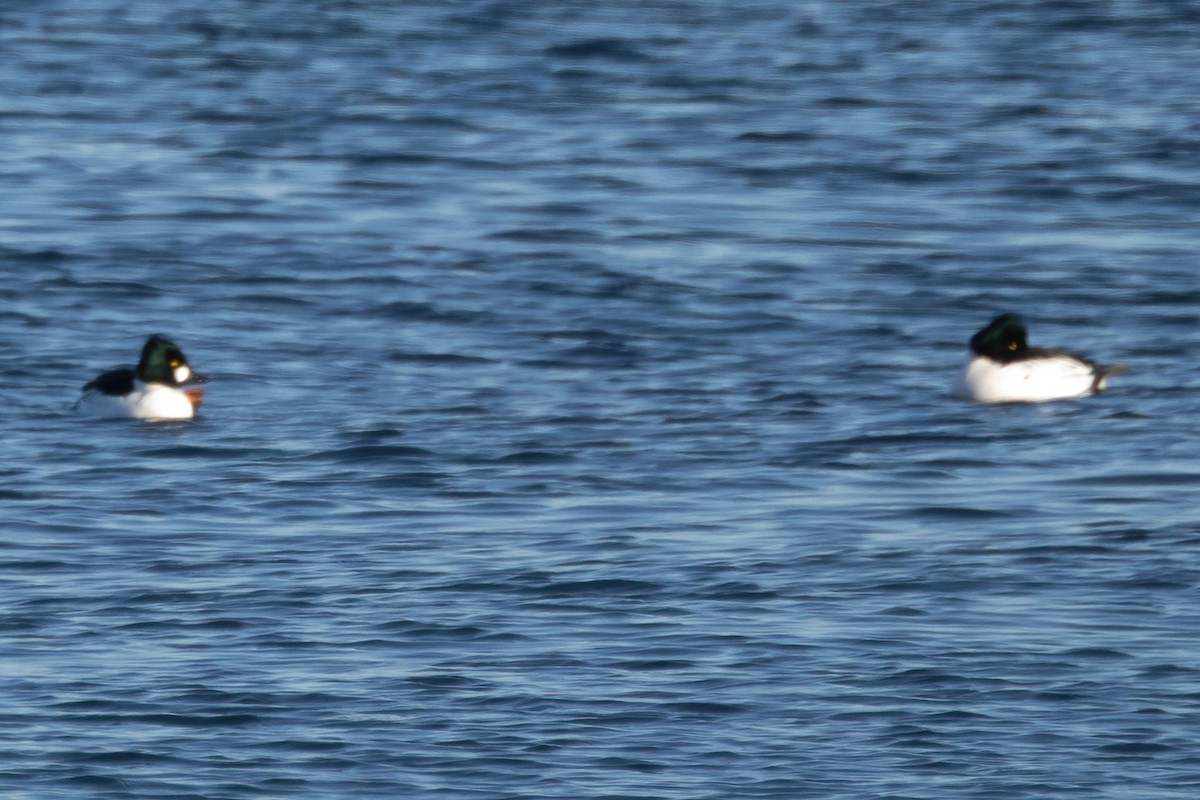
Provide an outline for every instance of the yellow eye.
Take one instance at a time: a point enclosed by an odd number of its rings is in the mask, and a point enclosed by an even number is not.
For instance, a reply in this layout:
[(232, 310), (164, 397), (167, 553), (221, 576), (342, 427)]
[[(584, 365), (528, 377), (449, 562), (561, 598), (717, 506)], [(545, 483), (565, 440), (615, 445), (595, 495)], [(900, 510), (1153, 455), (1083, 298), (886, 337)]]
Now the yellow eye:
[(169, 366), (172, 368), (176, 367), (180, 365), (180, 363), (178, 359), (173, 359), (169, 361)]
[(1010, 342), (1007, 347), (1010, 351), (1014, 351), (1016, 350), (1018, 346), (1016, 342)]

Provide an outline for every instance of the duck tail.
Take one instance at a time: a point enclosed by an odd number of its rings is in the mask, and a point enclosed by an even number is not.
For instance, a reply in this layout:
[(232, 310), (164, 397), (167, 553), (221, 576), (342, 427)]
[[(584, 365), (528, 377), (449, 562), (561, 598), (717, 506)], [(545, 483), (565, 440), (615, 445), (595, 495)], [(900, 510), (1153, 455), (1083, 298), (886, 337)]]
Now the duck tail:
[(1123, 364), (1118, 364), (1114, 365), (1097, 367), (1093, 384), (1093, 391), (1100, 392), (1106, 388), (1107, 380), (1110, 376), (1126, 374), (1130, 371), (1128, 366)]

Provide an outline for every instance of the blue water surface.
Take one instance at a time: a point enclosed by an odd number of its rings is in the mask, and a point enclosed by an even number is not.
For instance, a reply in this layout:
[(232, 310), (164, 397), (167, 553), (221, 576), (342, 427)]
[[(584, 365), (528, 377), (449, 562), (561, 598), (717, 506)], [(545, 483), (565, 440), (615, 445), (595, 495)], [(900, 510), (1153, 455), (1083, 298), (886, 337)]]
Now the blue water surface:
[[(1192, 799), (1200, 792), (1200, 474), (1195, 457), (1200, 280), (1193, 258), (1200, 166), (1195, 3), (661, 1), (630, 3), (58, 0), (0, 6), (0, 394), (6, 406), (0, 479), (0, 794), (7, 798), (404, 798), (448, 800)], [(1132, 369), (1100, 397), (1034, 406), (976, 407), (949, 392), (972, 333), (1002, 310), (1025, 315), (1034, 344), (1064, 346)], [(168, 333), (211, 380), (201, 418), (184, 424), (88, 420), (71, 411), (81, 385), (101, 370), (131, 362), (149, 333)]]

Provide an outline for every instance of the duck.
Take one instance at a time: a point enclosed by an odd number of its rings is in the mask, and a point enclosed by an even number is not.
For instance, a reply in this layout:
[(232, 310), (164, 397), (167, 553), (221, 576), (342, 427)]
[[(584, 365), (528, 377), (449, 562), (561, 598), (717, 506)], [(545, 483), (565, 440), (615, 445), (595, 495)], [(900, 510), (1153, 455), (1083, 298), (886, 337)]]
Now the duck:
[(972, 354), (961, 375), (959, 391), (974, 401), (983, 403), (1040, 402), (1084, 397), (1103, 391), (1110, 376), (1127, 372), (1123, 365), (1101, 366), (1086, 358), (1061, 350), (1029, 347), (1026, 323), (1017, 314), (1005, 313), (996, 317), (985, 327), (973, 335), (969, 343)]
[(137, 367), (106, 371), (84, 385), (75, 407), (94, 416), (154, 420), (182, 420), (194, 418), (201, 404), (203, 389), (185, 384), (203, 383), (209, 380), (193, 370), (181, 349), (171, 340), (160, 334), (153, 334), (145, 341)]

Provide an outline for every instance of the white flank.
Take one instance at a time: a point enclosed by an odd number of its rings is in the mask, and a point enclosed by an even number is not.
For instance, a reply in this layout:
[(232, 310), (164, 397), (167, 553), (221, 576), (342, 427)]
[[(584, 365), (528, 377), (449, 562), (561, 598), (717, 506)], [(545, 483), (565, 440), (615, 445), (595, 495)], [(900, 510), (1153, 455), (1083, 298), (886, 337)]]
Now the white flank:
[(1068, 356), (1049, 356), (1003, 364), (982, 356), (975, 356), (967, 365), (961, 377), (961, 391), (976, 401), (985, 403), (1006, 402), (1038, 402), (1087, 396), (1093, 393), (1096, 375), (1095, 369), (1090, 365)]
[(94, 391), (86, 392), (77, 405), (80, 410), (94, 416), (113, 418), (133, 418), (151, 420), (167, 420), (190, 419), (194, 416), (194, 408), (190, 399), (180, 390), (159, 384), (142, 384), (139, 380), (131, 394), (124, 396), (113, 396)]

